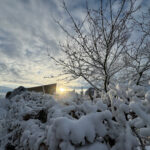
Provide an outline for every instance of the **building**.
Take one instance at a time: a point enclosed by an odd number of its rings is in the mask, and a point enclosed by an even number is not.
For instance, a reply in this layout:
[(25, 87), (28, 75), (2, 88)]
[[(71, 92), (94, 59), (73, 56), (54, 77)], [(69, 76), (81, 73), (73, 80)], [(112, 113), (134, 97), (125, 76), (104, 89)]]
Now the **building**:
[(56, 93), (56, 88), (57, 84), (56, 83), (54, 84), (44, 85), (35, 87), (27, 88), (28, 91), (41, 92), (45, 94), (51, 94), (52, 95)]

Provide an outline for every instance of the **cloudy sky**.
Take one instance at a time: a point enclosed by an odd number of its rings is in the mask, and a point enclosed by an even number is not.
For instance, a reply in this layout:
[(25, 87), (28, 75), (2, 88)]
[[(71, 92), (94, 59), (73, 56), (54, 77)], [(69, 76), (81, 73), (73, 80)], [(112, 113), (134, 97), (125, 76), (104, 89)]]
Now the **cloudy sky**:
[[(62, 32), (54, 21), (54, 17), (55, 18), (62, 21), (64, 25), (67, 24), (67, 19), (64, 12), (62, 8), (61, 2), (58, 0), (0, 0), (0, 86), (8, 86), (15, 87), (19, 85), (32, 86), (57, 82), (55, 78), (46, 78), (44, 77), (55, 76), (60, 72), (56, 70), (56, 67), (53, 63), (48, 56), (48, 52), (55, 56), (59, 55), (59, 50), (57, 45), (59, 41), (64, 41), (65, 37), (64, 33)], [(76, 11), (77, 16), (79, 12), (82, 16), (82, 11), (80, 7), (76, 8), (76, 3), (68, 3), (68, 6)], [(63, 81), (59, 81), (59, 83), (63, 83)]]
[[(59, 84), (63, 84), (63, 81), (59, 81), (55, 78), (45, 78), (47, 77), (54, 76), (60, 73), (56, 68), (54, 64), (48, 56), (48, 52), (56, 57), (59, 56), (59, 49), (57, 45), (59, 42), (63, 42), (65, 39), (65, 35), (54, 21), (53, 17), (61, 21), (64, 26), (69, 25), (68, 19), (63, 9), (62, 10), (61, 0), (0, 0), (0, 85), (3, 86), (15, 87), (21, 85), (28, 87), (45, 84), (53, 83), (58, 82)], [(83, 8), (83, 4), (86, 0), (67, 0), (66, 2), (69, 9), (75, 16), (81, 19), (84, 17), (85, 13)], [(82, 86), (75, 82), (71, 82), (69, 86)], [(91, 4), (94, 5), (96, 4), (96, 0), (91, 0)], [(142, 0), (139, 0), (139, 3), (142, 3)]]

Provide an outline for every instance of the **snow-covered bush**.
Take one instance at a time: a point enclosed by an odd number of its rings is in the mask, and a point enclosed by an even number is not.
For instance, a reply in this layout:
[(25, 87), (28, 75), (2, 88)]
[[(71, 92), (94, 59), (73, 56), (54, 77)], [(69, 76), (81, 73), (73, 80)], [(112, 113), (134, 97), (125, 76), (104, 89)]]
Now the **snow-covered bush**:
[(25, 91), (9, 99), (0, 99), (0, 149), (5, 150), (77, 150), (132, 150), (145, 149), (145, 146), (149, 144), (150, 138), (150, 91), (143, 90), (143, 87), (133, 85), (130, 83), (127, 85), (123, 85), (119, 84), (111, 88), (108, 93), (100, 93), (102, 98), (96, 98), (92, 101), (78, 95), (73, 95), (70, 101), (65, 101), (63, 98), (63, 103), (54, 99), (52, 96), (43, 94)]

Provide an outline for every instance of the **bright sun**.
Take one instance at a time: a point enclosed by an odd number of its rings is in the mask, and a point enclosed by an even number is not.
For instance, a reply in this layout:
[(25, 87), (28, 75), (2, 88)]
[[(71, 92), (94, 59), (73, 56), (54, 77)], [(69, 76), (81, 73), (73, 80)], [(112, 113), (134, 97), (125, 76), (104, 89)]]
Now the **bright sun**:
[(65, 92), (65, 89), (63, 88), (59, 88), (59, 90), (61, 93)]

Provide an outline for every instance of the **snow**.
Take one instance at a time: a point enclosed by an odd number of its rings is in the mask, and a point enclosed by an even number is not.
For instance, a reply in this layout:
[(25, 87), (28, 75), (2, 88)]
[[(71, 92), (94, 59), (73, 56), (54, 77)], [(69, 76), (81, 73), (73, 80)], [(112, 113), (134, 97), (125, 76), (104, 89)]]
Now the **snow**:
[(83, 116), (78, 120), (71, 120), (67, 118), (63, 117), (56, 119), (52, 127), (52, 131), (56, 133), (51, 133), (54, 134), (55, 134), (56, 140), (60, 140), (60, 139), (64, 141), (70, 141), (74, 144), (80, 144), (80, 142), (83, 146), (85, 143), (85, 138), (86, 138), (88, 142), (92, 143), (97, 135), (100, 136), (105, 136), (107, 132), (106, 128), (103, 124), (102, 121), (105, 119), (111, 119), (111, 114), (109, 111), (105, 111), (101, 113), (92, 113), (88, 115), (84, 116)]
[(146, 100), (150, 102), (150, 91), (148, 91), (145, 96)]
[(108, 150), (107, 146), (101, 143), (93, 143), (95, 144), (91, 144), (82, 148), (77, 149), (79, 150)]
[[(26, 91), (15, 96), (9, 99), (0, 99), (0, 149), (5, 150), (9, 146), (15, 147), (15, 150), (101, 150), (124, 150), (141, 149), (139, 136), (146, 145), (150, 144), (150, 95), (150, 91), (143, 90), (143, 88), (130, 83), (127, 85), (123, 85), (119, 84), (111, 88), (108, 93), (101, 92), (101, 98), (96, 98), (92, 101), (86, 96), (81, 96), (77, 94), (73, 94), (62, 98), (62, 101), (52, 96), (39, 93), (30, 92)], [(139, 96), (139, 89), (141, 93)]]

